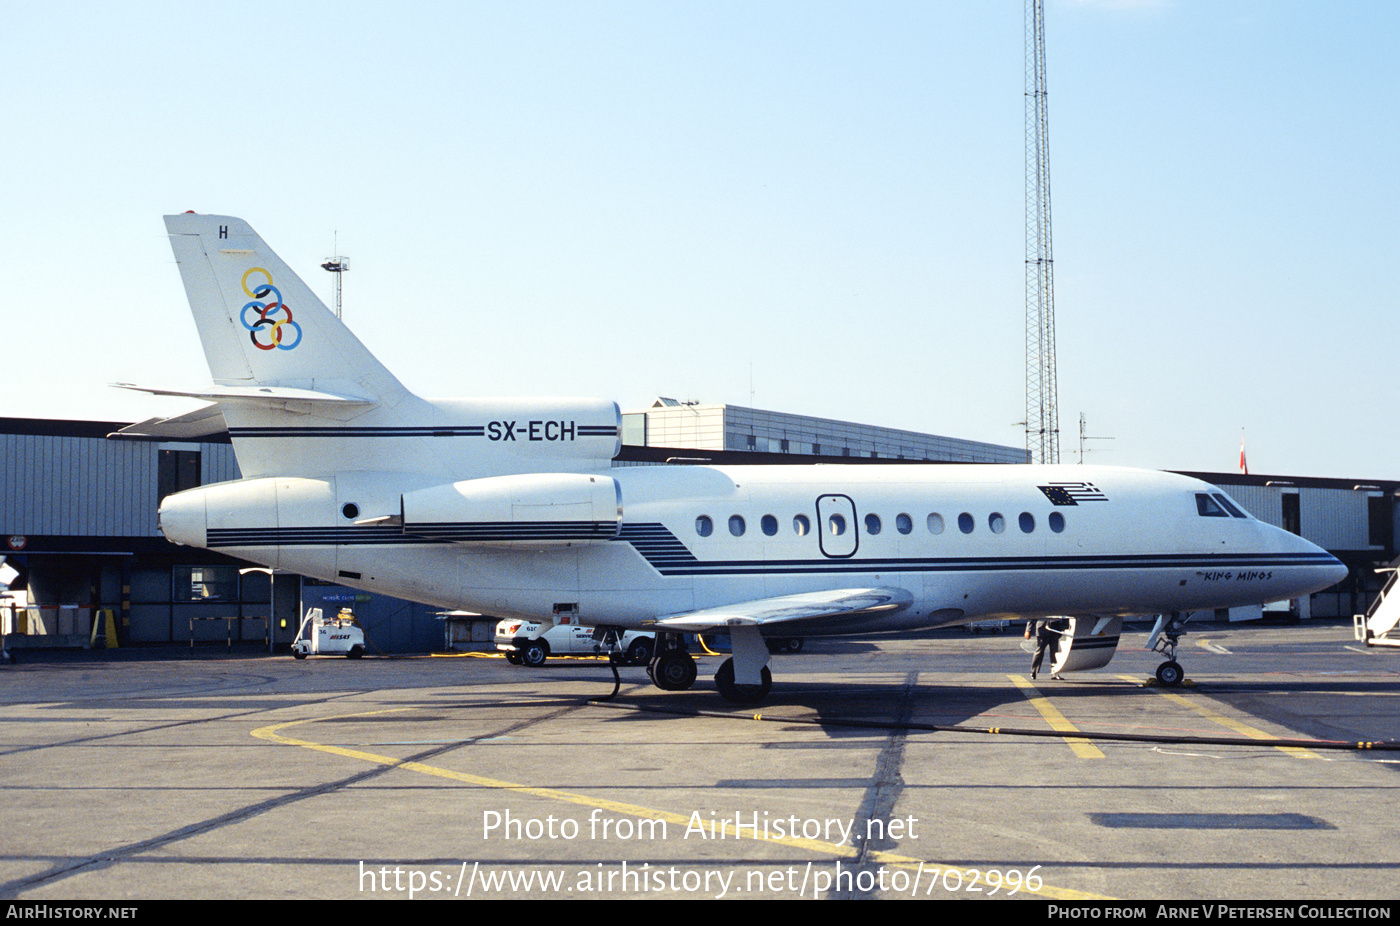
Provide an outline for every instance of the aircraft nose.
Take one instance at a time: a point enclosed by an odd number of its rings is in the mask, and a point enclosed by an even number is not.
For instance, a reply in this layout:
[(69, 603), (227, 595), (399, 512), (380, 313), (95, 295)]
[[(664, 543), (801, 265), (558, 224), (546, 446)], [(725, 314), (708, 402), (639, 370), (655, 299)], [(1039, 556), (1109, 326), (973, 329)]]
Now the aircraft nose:
[(1308, 594), (1328, 588), (1346, 578), (1349, 573), (1348, 567), (1326, 550), (1303, 538), (1290, 534), (1291, 541), (1295, 551), (1306, 557), (1305, 561), (1307, 568), (1305, 573), (1310, 585), (1308, 590), (1298, 594)]
[(1322, 567), (1327, 583), (1324, 588), (1334, 585), (1346, 578), (1349, 573), (1348, 567), (1335, 557), (1330, 554), (1327, 555), (1331, 561)]

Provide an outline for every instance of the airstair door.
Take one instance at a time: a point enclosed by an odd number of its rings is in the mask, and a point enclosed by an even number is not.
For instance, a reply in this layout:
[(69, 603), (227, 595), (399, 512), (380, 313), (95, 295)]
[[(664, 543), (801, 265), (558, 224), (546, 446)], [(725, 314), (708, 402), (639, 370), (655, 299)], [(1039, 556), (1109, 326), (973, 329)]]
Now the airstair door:
[(817, 498), (817, 518), (820, 549), (825, 556), (832, 558), (847, 558), (854, 555), (858, 546), (858, 537), (856, 511), (853, 500), (847, 495), (822, 495)]

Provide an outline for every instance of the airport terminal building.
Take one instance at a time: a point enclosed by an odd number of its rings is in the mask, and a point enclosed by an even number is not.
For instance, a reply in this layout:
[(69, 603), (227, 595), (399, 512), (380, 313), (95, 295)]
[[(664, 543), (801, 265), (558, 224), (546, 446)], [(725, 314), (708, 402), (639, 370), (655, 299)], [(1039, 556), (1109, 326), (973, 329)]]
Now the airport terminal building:
[[(255, 643), (285, 652), (307, 607), (353, 607), (374, 652), (427, 652), (468, 639), (486, 643), (492, 621), (458, 622), (430, 607), (258, 567), (207, 551), (167, 543), (156, 526), (159, 500), (181, 489), (238, 478), (237, 464), (226, 434), (181, 441), (108, 439), (125, 424), (112, 422), (0, 418), (0, 470), (5, 476), (0, 503), (0, 588), (11, 587), (3, 619), (9, 645), (87, 645), (114, 632), (122, 645)], [(1025, 463), (1025, 449), (727, 405), (689, 405), (660, 398), (651, 407), (623, 414), (623, 445), (614, 465), (657, 465), (669, 462), (763, 463)], [(1373, 570), (1395, 559), (1397, 481), (1315, 479), (1223, 473), (1187, 473), (1220, 486), (1260, 520), (1292, 531), (1331, 551), (1352, 571), (1341, 585), (1298, 604), (1298, 617), (1344, 617), (1362, 610), (1381, 585)]]
[(684, 403), (670, 398), (658, 398), (647, 408), (622, 414), (622, 442), (625, 447), (660, 447), (704, 451), (722, 451), (840, 458), (842, 462), (864, 459), (973, 463), (1027, 463), (1030, 456), (1021, 448), (725, 404)]

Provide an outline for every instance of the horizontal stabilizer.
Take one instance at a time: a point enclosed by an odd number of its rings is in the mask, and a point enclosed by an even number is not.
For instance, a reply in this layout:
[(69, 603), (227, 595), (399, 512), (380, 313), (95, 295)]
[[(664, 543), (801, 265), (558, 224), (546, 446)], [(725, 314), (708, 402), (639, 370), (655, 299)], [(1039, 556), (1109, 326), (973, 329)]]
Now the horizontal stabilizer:
[(129, 425), (108, 435), (108, 439), (159, 440), (175, 440), (192, 441), (227, 434), (227, 424), (217, 404), (208, 404), (181, 415), (167, 418), (157, 417)]
[(345, 406), (366, 406), (374, 404), (375, 400), (363, 396), (284, 386), (221, 386), (211, 389), (195, 391), (171, 390), (126, 383), (114, 383), (114, 387), (143, 392), (156, 395), (195, 398), (213, 402), (223, 402), (238, 401), (252, 403), (271, 403), (300, 402), (322, 404), (337, 404)]
[(902, 611), (914, 601), (909, 591), (897, 588), (858, 588), (829, 590), (754, 600), (665, 617), (656, 621), (656, 628), (686, 632), (711, 631), (733, 626), (762, 626), (785, 625), (794, 632), (801, 633), (806, 625), (823, 625), (835, 621), (852, 625), (848, 632), (860, 632), (861, 619), (881, 617)]

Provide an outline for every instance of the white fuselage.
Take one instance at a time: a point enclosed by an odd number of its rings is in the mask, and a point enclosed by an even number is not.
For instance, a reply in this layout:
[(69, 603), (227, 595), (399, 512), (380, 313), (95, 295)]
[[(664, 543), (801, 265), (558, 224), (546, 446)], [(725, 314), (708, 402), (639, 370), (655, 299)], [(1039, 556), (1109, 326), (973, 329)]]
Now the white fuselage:
[(914, 602), (896, 613), (803, 624), (803, 634), (869, 632), (954, 624), (989, 616), (1120, 615), (1203, 610), (1295, 597), (1334, 584), (1346, 569), (1313, 544), (1218, 502), (1220, 489), (1181, 475), (1121, 467), (864, 464), (860, 465), (672, 466), (610, 468), (595, 475), (615, 481), (620, 516), (600, 539), (456, 536), (440, 523), (432, 540), (413, 535), (414, 525), (392, 521), (427, 483), (402, 473), (357, 472), (325, 477), (271, 477), (210, 486), (169, 497), (161, 511), (161, 527), (172, 540), (215, 549), (243, 559), (410, 600), (502, 616), (549, 621), (560, 608), (575, 609), (579, 623), (640, 628), (661, 617), (734, 603), (832, 589), (896, 586), (909, 592)]
[[(440, 606), (545, 622), (562, 613), (585, 625), (639, 627), (664, 619), (666, 628), (740, 627), (735, 685), (753, 684), (764, 657), (759, 629), (780, 634), (848, 633), (942, 625), (993, 615), (1103, 615), (1187, 611), (1296, 597), (1328, 586), (1346, 575), (1341, 563), (1308, 542), (1252, 519), (1212, 486), (1182, 476), (1130, 469), (983, 465), (611, 466), (621, 447), (621, 415), (613, 402), (575, 398), (425, 399), (407, 390), (242, 219), (186, 213), (164, 219), (214, 383), (208, 390), (184, 393), (215, 403), (233, 443), (244, 479), (176, 493), (161, 503), (160, 524), (168, 539), (350, 586)], [(686, 688), (694, 665), (672, 677), (661, 667), (659, 678)]]
[[(1064, 657), (1087, 669), (1105, 664), (1119, 638), (1117, 615), (1185, 612), (1298, 597), (1339, 582), (1347, 570), (1332, 556), (1302, 539), (1252, 519), (1215, 487), (1170, 473), (1095, 467), (907, 464), (613, 467), (621, 447), (621, 414), (613, 402), (574, 398), (426, 399), (409, 392), (241, 218), (185, 213), (164, 218), (214, 384), (198, 392), (148, 391), (196, 397), (215, 404), (166, 422), (143, 423), (180, 432), (215, 415), (226, 425), (244, 479), (171, 494), (160, 506), (160, 526), (168, 539), (277, 568), (418, 602), (509, 618), (658, 631), (649, 677), (662, 690), (685, 690), (697, 676), (682, 634), (728, 630), (734, 650), (713, 677), (722, 696), (734, 703), (757, 703), (772, 686), (764, 638), (908, 630), (999, 616), (1070, 615)], [(1174, 615), (1161, 632), (1168, 643), (1158, 680), (1176, 685), (1182, 668), (1171, 658), (1180, 623)]]

